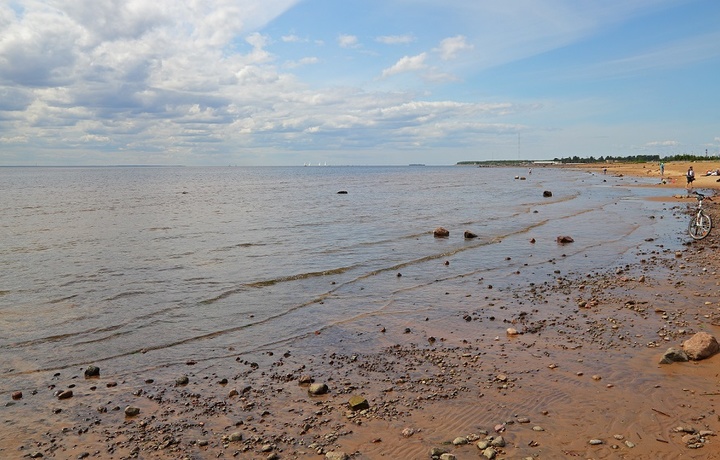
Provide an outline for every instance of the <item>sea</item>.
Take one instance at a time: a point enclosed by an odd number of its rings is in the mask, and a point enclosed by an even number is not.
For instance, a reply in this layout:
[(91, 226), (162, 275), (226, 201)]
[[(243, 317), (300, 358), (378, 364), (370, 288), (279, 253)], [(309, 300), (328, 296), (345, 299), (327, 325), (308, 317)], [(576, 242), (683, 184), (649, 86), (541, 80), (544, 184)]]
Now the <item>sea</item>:
[[(458, 314), (447, 293), (495, 286), (495, 295), (511, 295), (514, 287), (553, 282), (557, 276), (589, 276), (637, 260), (638, 251), (661, 247), (668, 251), (683, 244), (686, 221), (675, 216), (667, 203), (652, 197), (673, 195), (672, 189), (648, 187), (659, 179), (620, 177), (596, 171), (552, 167), (514, 168), (485, 168), (465, 166), (299, 166), (283, 167), (3, 167), (0, 176), (0, 394), (23, 388), (32, 380), (93, 364), (122, 376), (141, 369), (172, 367), (189, 361), (208, 362), (231, 355), (249, 358), (269, 350), (291, 351), (314, 333), (328, 336), (323, 347), (360, 348), (374, 345), (363, 331), (385, 322), (401, 324), (404, 317)], [(448, 238), (433, 237), (437, 226), (449, 230)], [(558, 245), (557, 236), (570, 236), (575, 242)]]

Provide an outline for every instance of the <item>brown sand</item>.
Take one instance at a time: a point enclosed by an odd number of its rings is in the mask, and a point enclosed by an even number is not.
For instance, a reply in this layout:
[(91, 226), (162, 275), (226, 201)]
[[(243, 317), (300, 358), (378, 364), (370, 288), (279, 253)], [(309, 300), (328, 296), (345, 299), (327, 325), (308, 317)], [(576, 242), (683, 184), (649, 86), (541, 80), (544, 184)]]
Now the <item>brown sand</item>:
[[(657, 365), (663, 352), (701, 330), (720, 335), (720, 291), (718, 277), (718, 230), (676, 254), (660, 246), (638, 254), (636, 264), (605, 268), (584, 276), (551, 275), (552, 283), (542, 282), (502, 295), (481, 283), (447, 295), (448, 302), (459, 305), (453, 319), (423, 318), (413, 314), (381, 323), (340, 325), (306, 338), (297, 349), (259, 353), (253, 363), (228, 351), (226, 357), (206, 362), (191, 362), (141, 375), (105, 375), (85, 380), (82, 370), (36, 383), (38, 389), (4, 407), (0, 433), (0, 458), (106, 458), (177, 459), (244, 458), (269, 459), (321, 458), (327, 452), (344, 452), (358, 459), (429, 459), (431, 448), (441, 448), (461, 459), (480, 458), (477, 441), (502, 435), (506, 444), (497, 448), (498, 458), (661, 459), (720, 458), (720, 420), (715, 408), (720, 399), (719, 356), (697, 362)], [(657, 164), (608, 166), (608, 174), (633, 176), (658, 175)], [(303, 375), (328, 385), (329, 393), (310, 397), (307, 385), (298, 384)], [(683, 182), (687, 164), (666, 164), (666, 178)], [(353, 394), (367, 398), (369, 409), (353, 412), (346, 405)], [(683, 216), (689, 200), (669, 196), (667, 200)], [(695, 187), (717, 188), (716, 178), (698, 176)], [(139, 416), (124, 416), (125, 406), (140, 408)], [(56, 391), (71, 389), (74, 397), (59, 400)], [(187, 374), (190, 383), (177, 385), (175, 378)], [(716, 166), (695, 163), (697, 173)], [(455, 438), (470, 440), (468, 444), (453, 446)], [(241, 434), (242, 440), (230, 440), (232, 433)], [(720, 221), (711, 202), (708, 210)], [(508, 327), (521, 333), (509, 337)]]

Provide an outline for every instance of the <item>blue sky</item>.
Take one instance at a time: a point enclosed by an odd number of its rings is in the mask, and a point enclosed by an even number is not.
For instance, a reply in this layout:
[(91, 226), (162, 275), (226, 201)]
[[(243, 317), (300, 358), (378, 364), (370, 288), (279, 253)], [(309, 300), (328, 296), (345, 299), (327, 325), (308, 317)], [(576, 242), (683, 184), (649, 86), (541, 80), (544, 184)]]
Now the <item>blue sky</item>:
[(516, 159), (692, 153), (720, 156), (720, 2), (714, 0), (303, 0), (12, 0), (0, 3), (0, 165), (102, 165), (131, 164), (240, 165), (451, 164), (466, 160)]

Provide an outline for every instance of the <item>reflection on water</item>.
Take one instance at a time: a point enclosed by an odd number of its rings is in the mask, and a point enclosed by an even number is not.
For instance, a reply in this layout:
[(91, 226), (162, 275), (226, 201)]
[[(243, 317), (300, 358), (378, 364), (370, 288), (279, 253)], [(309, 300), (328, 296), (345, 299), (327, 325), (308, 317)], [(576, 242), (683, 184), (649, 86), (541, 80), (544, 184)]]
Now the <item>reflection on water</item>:
[[(548, 273), (590, 270), (615, 263), (629, 250), (650, 237), (671, 239), (673, 229), (661, 227), (650, 215), (662, 213), (662, 204), (637, 199), (639, 195), (659, 192), (628, 187), (630, 181), (573, 171), (537, 168), (527, 180), (514, 180), (521, 170), (456, 167), (332, 167), (320, 168), (0, 168), (2, 200), (0, 300), (0, 391), (7, 391), (8, 383), (23, 373), (111, 361), (117, 370), (145, 364), (143, 353), (152, 352), (153, 366), (191, 356), (203, 358), (224, 354), (229, 346), (242, 355), (279, 342), (291, 346), (293, 340), (334, 324), (352, 322), (356, 318), (412, 311), (420, 305), (444, 308), (437, 294), (451, 285), (478, 279), (500, 286), (547, 280)], [(439, 225), (451, 230), (449, 239), (435, 239), (430, 232)], [(576, 243), (560, 246), (554, 240), (560, 234), (572, 235)], [(475, 239), (463, 239), (465, 229), (480, 235)], [(544, 189), (553, 191), (552, 198), (543, 198)]]

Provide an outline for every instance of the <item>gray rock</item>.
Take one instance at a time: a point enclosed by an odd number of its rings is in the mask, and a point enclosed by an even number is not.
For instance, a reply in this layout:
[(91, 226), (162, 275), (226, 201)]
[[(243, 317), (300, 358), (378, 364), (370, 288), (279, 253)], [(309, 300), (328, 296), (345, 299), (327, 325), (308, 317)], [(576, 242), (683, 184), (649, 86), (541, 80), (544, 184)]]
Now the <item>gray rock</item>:
[(478, 449), (483, 451), (489, 447), (490, 445), (490, 441), (486, 440), (479, 440), (476, 445)]
[(440, 456), (440, 460), (456, 460), (456, 456), (453, 454), (449, 453), (445, 453)]
[(452, 442), (452, 444), (456, 446), (469, 444), (468, 443), (468, 441), (466, 437), (456, 437)]
[(441, 448), (435, 447), (433, 447), (430, 451), (429, 453), (431, 458), (439, 457), (443, 454), (447, 452), (446, 450)]
[(140, 412), (140, 409), (136, 407), (131, 406), (127, 406), (124, 411), (125, 415), (129, 417), (137, 416)]
[(327, 452), (325, 455), (326, 460), (349, 460), (350, 457), (344, 452), (339, 451), (337, 452), (333, 451), (331, 452)]
[(671, 347), (665, 352), (662, 358), (659, 362), (659, 364), (670, 364), (674, 362), (688, 362), (689, 358), (685, 351), (681, 350)]
[(491, 445), (491, 446), (496, 447), (503, 447), (507, 444), (502, 436), (499, 436), (492, 440)]
[(188, 384), (189, 383), (189, 379), (188, 376), (184, 375), (185, 376), (178, 377), (175, 382), (176, 385), (179, 386), (183, 386)]
[(488, 447), (483, 451), (482, 455), (486, 458), (490, 460), (492, 460), (496, 458), (497, 452), (494, 448), (490, 447)]

